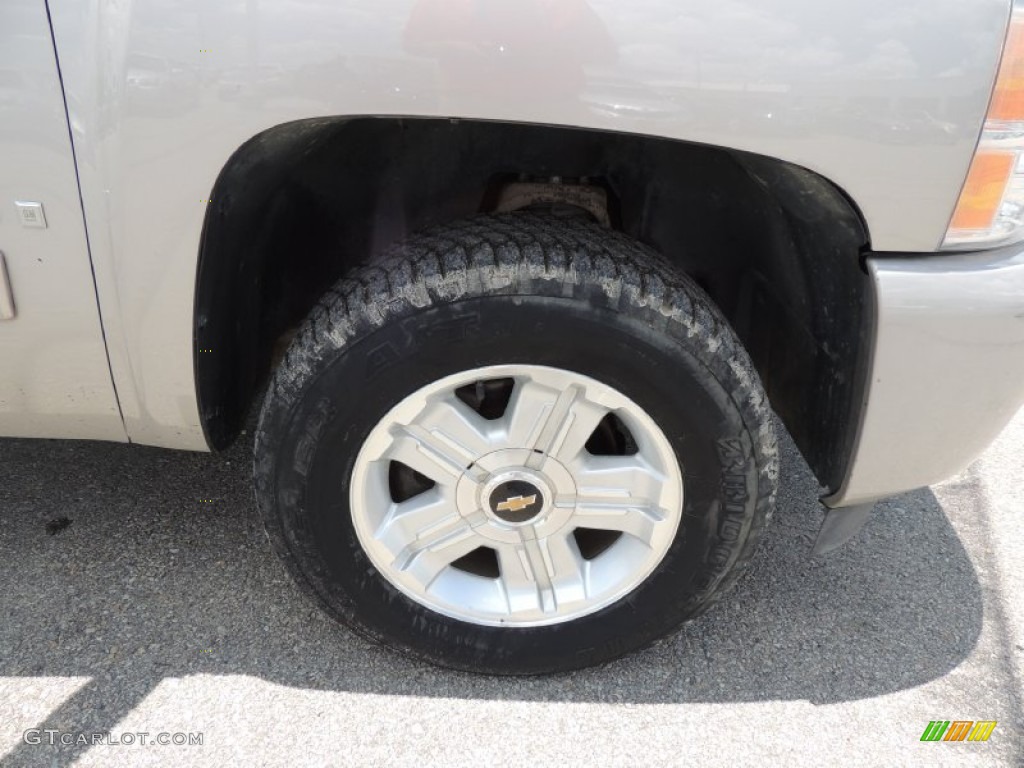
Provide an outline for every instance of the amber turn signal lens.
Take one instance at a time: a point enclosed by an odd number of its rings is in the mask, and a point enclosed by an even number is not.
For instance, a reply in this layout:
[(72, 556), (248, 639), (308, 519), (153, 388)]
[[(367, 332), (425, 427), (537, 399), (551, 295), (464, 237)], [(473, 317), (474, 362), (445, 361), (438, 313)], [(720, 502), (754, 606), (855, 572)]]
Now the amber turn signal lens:
[(1003, 121), (1024, 121), (1024, 18), (1020, 12), (1013, 14), (1010, 24), (988, 114), (988, 120)]
[(1013, 0), (1013, 6), (986, 118), (969, 171), (943, 241), (943, 247), (992, 246), (1024, 240), (1024, 0)]
[(1016, 161), (1016, 155), (1012, 152), (981, 150), (974, 157), (950, 226), (951, 230), (978, 230), (991, 228)]

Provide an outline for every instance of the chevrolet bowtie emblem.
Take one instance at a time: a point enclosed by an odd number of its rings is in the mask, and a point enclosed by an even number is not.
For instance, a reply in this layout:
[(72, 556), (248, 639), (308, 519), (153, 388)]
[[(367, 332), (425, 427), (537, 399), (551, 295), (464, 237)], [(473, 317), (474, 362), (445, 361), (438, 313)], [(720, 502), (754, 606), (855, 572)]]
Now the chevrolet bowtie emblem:
[(529, 496), (517, 496), (511, 497), (497, 504), (496, 511), (507, 511), (518, 512), (528, 507), (536, 502), (537, 496), (538, 495), (534, 494)]

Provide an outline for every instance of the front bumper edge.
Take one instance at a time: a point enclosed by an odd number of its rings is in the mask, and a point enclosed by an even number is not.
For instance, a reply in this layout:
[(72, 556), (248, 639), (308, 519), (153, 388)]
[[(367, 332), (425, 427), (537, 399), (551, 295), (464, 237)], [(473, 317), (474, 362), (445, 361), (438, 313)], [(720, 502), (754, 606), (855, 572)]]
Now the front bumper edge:
[(982, 252), (927, 255), (875, 255), (866, 260), (876, 297), (873, 355), (859, 434), (845, 481), (836, 493), (822, 500), (830, 507), (851, 507), (938, 482), (958, 473), (984, 450), (1024, 403), (1024, 244)]

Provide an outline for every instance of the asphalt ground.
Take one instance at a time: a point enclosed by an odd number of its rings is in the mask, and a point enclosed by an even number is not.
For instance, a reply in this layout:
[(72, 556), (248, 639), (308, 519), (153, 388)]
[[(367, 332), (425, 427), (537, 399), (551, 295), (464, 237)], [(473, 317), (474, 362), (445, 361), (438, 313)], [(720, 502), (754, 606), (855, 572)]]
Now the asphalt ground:
[[(438, 670), (371, 645), (324, 617), (301, 596), (278, 564), (256, 520), (249, 478), (251, 452), (248, 434), (228, 453), (204, 456), (135, 446), (53, 441), (0, 440), (0, 764), (7, 765), (313, 766), (648, 765), (1022, 765), (1024, 613), (1024, 410), (974, 466), (947, 483), (881, 503), (868, 527), (843, 549), (823, 558), (809, 558), (808, 545), (821, 519), (816, 482), (788, 439), (784, 441), (783, 484), (778, 510), (749, 574), (719, 606), (655, 647), (599, 668), (534, 679), (499, 679)], [(930, 720), (996, 720), (999, 724), (985, 743), (920, 742)], [(202, 744), (152, 744), (179, 733), (201, 734)], [(95, 732), (134, 744), (87, 743)]]

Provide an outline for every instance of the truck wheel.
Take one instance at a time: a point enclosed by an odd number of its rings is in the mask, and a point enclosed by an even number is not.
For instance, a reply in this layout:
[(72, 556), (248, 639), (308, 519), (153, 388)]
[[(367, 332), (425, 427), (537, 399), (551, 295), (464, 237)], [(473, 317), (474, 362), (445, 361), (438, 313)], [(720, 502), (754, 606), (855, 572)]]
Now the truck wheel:
[(746, 354), (724, 319), (699, 288), (640, 243), (585, 220), (524, 212), (475, 218), (423, 232), (392, 251), (384, 260), (340, 281), (312, 311), (273, 378), (263, 407), (255, 447), (256, 493), (270, 539), (299, 585), (334, 616), (365, 636), (439, 665), (487, 673), (534, 674), (594, 665), (647, 645), (708, 608), (746, 566), (773, 504), (778, 472), (775, 437), (766, 398)]

